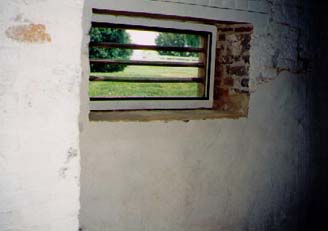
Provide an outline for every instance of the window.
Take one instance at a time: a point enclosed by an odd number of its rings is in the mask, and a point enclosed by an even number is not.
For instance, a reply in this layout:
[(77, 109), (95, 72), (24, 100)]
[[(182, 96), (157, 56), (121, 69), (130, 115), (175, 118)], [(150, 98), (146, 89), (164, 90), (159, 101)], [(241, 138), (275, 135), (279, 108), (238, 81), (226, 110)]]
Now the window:
[[(150, 109), (184, 109), (211, 108), (213, 104), (214, 69), (216, 45), (217, 28), (211, 25), (147, 18), (98, 14), (94, 13), (92, 17), (92, 25), (90, 33), (91, 40), (89, 46), (90, 73), (89, 84), (90, 110), (127, 110)], [(176, 39), (168, 43), (164, 40), (171, 37)], [(111, 34), (106, 32), (111, 31)]]

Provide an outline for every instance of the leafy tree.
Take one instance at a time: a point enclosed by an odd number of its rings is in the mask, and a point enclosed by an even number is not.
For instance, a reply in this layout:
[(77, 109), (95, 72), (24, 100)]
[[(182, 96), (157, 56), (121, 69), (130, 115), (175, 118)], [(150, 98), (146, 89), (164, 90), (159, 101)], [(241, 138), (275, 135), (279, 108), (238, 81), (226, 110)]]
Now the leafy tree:
[[(187, 34), (167, 33), (159, 33), (159, 34), (155, 40), (156, 45), (159, 46), (165, 46), (186, 47), (192, 47), (196, 48), (199, 47), (200, 43), (200, 36), (191, 34)], [(159, 51), (157, 52), (161, 55), (168, 55), (184, 57), (197, 57), (198, 55), (197, 53), (191, 52), (185, 52), (165, 51)]]
[(189, 47), (199, 48), (200, 44), (200, 36), (191, 34), (185, 34), (185, 37), (186, 45)]
[[(93, 27), (90, 31), (90, 38), (91, 42), (106, 42), (125, 43), (129, 43), (130, 39), (129, 35), (126, 31), (121, 29), (103, 28)], [(113, 49), (98, 47), (91, 47), (89, 51), (89, 55), (91, 59), (129, 59), (132, 53), (132, 51), (128, 49), (111, 48)], [(105, 64), (90, 64), (91, 72), (115, 72), (124, 70), (127, 65), (123, 65), (121, 64), (117, 65)]]

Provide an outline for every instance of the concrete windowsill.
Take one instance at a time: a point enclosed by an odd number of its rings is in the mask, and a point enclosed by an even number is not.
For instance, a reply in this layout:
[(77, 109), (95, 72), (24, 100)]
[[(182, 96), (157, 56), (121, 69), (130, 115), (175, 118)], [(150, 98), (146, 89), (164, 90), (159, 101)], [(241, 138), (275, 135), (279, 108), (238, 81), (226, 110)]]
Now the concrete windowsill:
[(168, 121), (177, 120), (181, 121), (198, 120), (215, 119), (224, 118), (237, 119), (245, 116), (245, 114), (239, 113), (234, 113), (223, 111), (214, 110), (206, 109), (201, 110), (147, 110), (125, 111), (90, 111), (89, 116), (90, 121), (108, 121), (112, 122), (123, 121), (144, 121), (142, 122), (151, 121)]

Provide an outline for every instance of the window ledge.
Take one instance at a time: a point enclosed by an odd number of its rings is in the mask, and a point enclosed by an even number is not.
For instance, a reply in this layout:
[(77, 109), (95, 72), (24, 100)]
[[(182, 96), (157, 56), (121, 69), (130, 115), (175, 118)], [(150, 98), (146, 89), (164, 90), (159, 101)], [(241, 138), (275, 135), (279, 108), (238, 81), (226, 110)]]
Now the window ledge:
[(104, 121), (115, 122), (124, 121), (129, 122), (137, 121), (141, 122), (154, 121), (172, 121), (177, 120), (181, 121), (198, 120), (217, 119), (222, 118), (237, 119), (242, 117), (246, 117), (245, 113), (233, 113), (225, 111), (217, 110), (204, 109), (200, 110), (147, 110), (125, 111), (104, 111), (106, 112), (90, 111), (89, 116), (90, 121)]

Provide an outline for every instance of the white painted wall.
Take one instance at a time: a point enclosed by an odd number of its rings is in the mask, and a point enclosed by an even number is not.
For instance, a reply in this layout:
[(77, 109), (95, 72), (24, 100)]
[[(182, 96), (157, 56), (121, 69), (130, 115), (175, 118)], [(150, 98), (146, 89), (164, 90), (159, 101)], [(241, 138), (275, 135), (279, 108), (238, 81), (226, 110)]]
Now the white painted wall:
[[(0, 231), (76, 231), (78, 227), (79, 195), (79, 133), (78, 126), (79, 104), (79, 91), (81, 79), (81, 21), (83, 4), (82, 0), (26, 0), (22, 1), (8, 0), (0, 0), (0, 144)], [(47, 43), (16, 41), (7, 37), (6, 32), (9, 27), (32, 24), (44, 24), (47, 32), (51, 38), (51, 42)]]
[(87, 1), (85, 10), (84, 29), (83, 67), (88, 70), (87, 47), (91, 4), (97, 8), (162, 13), (225, 20), (251, 22), (254, 26), (251, 54), (251, 84), (252, 91), (248, 118), (235, 120), (221, 119), (204, 121), (176, 122), (93, 122), (88, 120), (87, 87), (87, 72), (83, 79), (80, 147), (82, 160), (80, 225), (83, 230), (94, 231), (110, 230), (115, 231), (154, 231), (193, 231), (290, 230), (297, 227), (297, 209), (303, 197), (309, 156), (308, 131), (309, 126), (308, 109), (308, 101), (305, 80), (308, 74), (295, 74), (301, 67), (297, 61), (297, 49), (301, 52), (301, 56), (309, 52), (304, 45), (307, 38), (300, 34), (308, 29), (308, 24), (298, 17), (296, 1), (235, 0), (207, 1), (157, 1), (109, 0), (107, 1)]
[[(84, 230), (94, 231), (103, 230), (141, 230), (209, 231), (226, 230), (282, 230), (294, 220), (295, 210), (302, 199), (302, 189), (305, 185), (309, 155), (307, 136), (309, 124), (305, 80), (307, 75), (291, 74), (300, 68), (296, 63), (298, 49), (305, 58), (308, 52), (303, 45), (307, 40), (307, 21), (297, 18), (296, 1), (236, 0), (186, 0), (173, 3), (161, 1), (125, 0), (98, 1), (95, 6), (120, 10), (143, 11), (209, 18), (213, 19), (252, 22), (255, 27), (252, 52), (251, 67), (252, 90), (249, 117), (237, 120), (220, 119), (207, 121), (128, 123), (88, 122), (87, 83), (87, 34), (90, 16), (87, 11), (92, 1), (87, 1), (82, 30), (82, 0), (23, 0), (1, 0), (0, 5), (0, 178), (0, 231), (76, 231), (78, 227), (79, 199), (79, 154), (81, 149), (82, 162), (80, 227)], [(13, 40), (5, 34), (9, 27), (32, 24), (44, 24), (52, 40), (48, 43), (33, 43)], [(82, 68), (84, 72), (80, 99), (82, 33), (85, 37), (82, 49)], [(80, 105), (82, 113), (78, 121)]]

